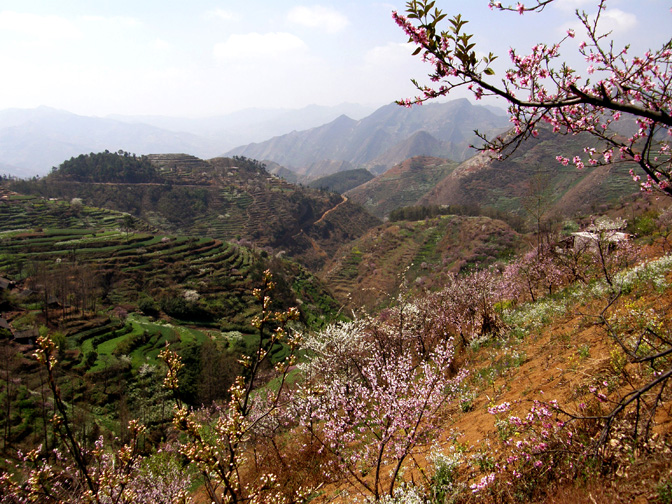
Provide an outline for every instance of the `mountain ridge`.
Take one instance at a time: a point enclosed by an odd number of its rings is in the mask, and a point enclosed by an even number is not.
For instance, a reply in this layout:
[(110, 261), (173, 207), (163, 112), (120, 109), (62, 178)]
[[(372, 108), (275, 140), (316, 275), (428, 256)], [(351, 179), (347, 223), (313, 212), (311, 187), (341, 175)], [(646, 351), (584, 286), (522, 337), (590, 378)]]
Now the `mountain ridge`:
[[(355, 167), (365, 167), (380, 173), (410, 155), (433, 155), (439, 150), (446, 156), (459, 161), (470, 156), (469, 145), (479, 139), (472, 133), (476, 129), (483, 131), (498, 132), (508, 128), (508, 120), (483, 107), (472, 105), (466, 98), (444, 103), (437, 103), (409, 109), (390, 104), (380, 108), (370, 115), (358, 121), (345, 117), (340, 117), (328, 124), (300, 132), (294, 132), (274, 138), (265, 142), (244, 145), (228, 151), (227, 155), (240, 155), (253, 158), (274, 161), (298, 173), (316, 178), (330, 173), (307, 173), (307, 167), (316, 161), (324, 159), (347, 161)], [(417, 142), (415, 151), (398, 147), (422, 130), (436, 141)], [(431, 152), (425, 152), (431, 143)], [(395, 156), (394, 149), (400, 151)]]
[(392, 211), (404, 206), (476, 206), (514, 214), (519, 218), (530, 218), (526, 205), (537, 196), (544, 200), (544, 213), (548, 217), (572, 217), (579, 213), (592, 213), (598, 205), (612, 204), (637, 192), (638, 188), (632, 181), (627, 162), (604, 166), (587, 166), (581, 171), (572, 165), (562, 166), (556, 159), (557, 152), (562, 152), (569, 157), (582, 154), (585, 147), (591, 145), (592, 138), (581, 136), (559, 136), (544, 128), (540, 128), (538, 138), (527, 141), (504, 160), (498, 160), (486, 152), (480, 152), (459, 164), (442, 157), (415, 156), (395, 165), (375, 178), (347, 191), (347, 196), (381, 219), (387, 217)]
[(172, 118), (160, 116), (130, 116), (114, 115), (103, 117), (86, 116), (46, 106), (29, 109), (16, 108), (0, 110), (0, 172), (19, 178), (46, 175), (50, 170), (72, 156), (105, 150), (115, 151), (120, 150), (141, 154), (184, 152), (204, 158), (212, 158), (241, 143), (263, 140), (292, 130), (303, 129), (322, 124), (346, 112), (359, 117), (371, 112), (372, 108), (355, 104), (342, 104), (334, 107), (310, 106), (298, 110), (282, 109), (248, 109), (221, 116), (199, 119)]

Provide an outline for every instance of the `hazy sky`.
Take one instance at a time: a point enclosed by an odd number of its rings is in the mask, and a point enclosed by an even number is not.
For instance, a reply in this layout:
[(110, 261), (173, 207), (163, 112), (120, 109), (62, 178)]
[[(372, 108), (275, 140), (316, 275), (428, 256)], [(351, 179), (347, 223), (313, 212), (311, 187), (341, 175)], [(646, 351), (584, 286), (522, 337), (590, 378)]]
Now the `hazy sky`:
[[(0, 108), (29, 108), (45, 105), (87, 115), (126, 114), (153, 114), (196, 117), (220, 114), (249, 107), (298, 108), (311, 104), (334, 105), (344, 102), (380, 105), (415, 94), (409, 78), (426, 76), (428, 69), (412, 56), (403, 33), (391, 19), (391, 10), (404, 11), (405, 1), (338, 0), (322, 2), (281, 0), (0, 0)], [(462, 13), (477, 34), (477, 49), (496, 52), (504, 61), (508, 47), (529, 48), (534, 42), (558, 40), (575, 21), (574, 9), (594, 10), (595, 0), (559, 0), (540, 15), (490, 12), (486, 0), (436, 1), (447, 14)], [(663, 0), (609, 1), (608, 20), (616, 35), (640, 48), (658, 47), (671, 32), (672, 20), (669, 2)]]

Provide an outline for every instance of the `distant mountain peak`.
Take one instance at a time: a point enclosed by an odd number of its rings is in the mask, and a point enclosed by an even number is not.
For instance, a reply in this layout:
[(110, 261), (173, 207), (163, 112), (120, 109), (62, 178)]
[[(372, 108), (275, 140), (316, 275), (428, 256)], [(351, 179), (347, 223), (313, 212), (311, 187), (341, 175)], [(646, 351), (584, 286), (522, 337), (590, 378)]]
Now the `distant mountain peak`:
[(365, 167), (379, 173), (408, 157), (423, 154), (462, 160), (473, 154), (468, 147), (478, 139), (472, 132), (476, 129), (487, 132), (501, 132), (509, 127), (508, 119), (496, 115), (484, 107), (471, 104), (466, 98), (453, 101), (406, 109), (393, 103), (381, 107), (365, 118), (355, 121), (344, 115), (327, 124), (314, 128), (280, 136), (268, 141), (245, 145), (229, 151), (226, 155), (242, 155), (250, 158), (271, 160), (309, 177), (313, 176), (308, 167), (324, 161), (348, 162), (355, 167)]

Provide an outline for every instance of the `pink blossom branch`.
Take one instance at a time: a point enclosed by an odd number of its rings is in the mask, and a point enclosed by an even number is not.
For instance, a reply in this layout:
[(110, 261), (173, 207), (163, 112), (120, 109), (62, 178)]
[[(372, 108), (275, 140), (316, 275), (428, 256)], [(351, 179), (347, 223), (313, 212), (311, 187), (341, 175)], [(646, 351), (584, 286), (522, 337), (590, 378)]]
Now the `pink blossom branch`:
[[(430, 76), (433, 86), (422, 86), (413, 81), (421, 94), (413, 99), (400, 100), (400, 105), (409, 106), (447, 95), (457, 88), (467, 86), (477, 100), (487, 96), (501, 97), (510, 103), (509, 114), (514, 127), (513, 133), (491, 139), (477, 132), (485, 144), (477, 149), (495, 152), (502, 158), (507, 157), (527, 139), (537, 135), (539, 124), (548, 123), (556, 133), (570, 134), (588, 133), (605, 142), (603, 162), (590, 155), (590, 165), (627, 161), (636, 163), (648, 177), (641, 185), (644, 190), (658, 189), (672, 196), (672, 163), (669, 138), (672, 134), (672, 39), (656, 51), (648, 51), (642, 56), (627, 59), (628, 47), (616, 52), (612, 42), (606, 42), (609, 34), (601, 34), (598, 30), (605, 4), (604, 0), (597, 0), (597, 14), (590, 18), (584, 11), (576, 13), (583, 26), (587, 40), (579, 44), (579, 52), (586, 61), (588, 78), (583, 78), (564, 63), (554, 66), (566, 41), (577, 36), (571, 29), (563, 39), (552, 45), (537, 44), (528, 55), (520, 55), (513, 49), (509, 50), (512, 66), (498, 84), (493, 80), (494, 72), (490, 64), (498, 57), (491, 53), (481, 59), (477, 59), (472, 35), (464, 32), (465, 21), (458, 15), (448, 20), (448, 30), (439, 32), (438, 24), (447, 17), (428, 0), (407, 2), (407, 17), (393, 12), (393, 18), (417, 47), (415, 52), (435, 69)], [(610, 130), (610, 124), (620, 119), (621, 115), (634, 118), (640, 130), (626, 140)], [(521, 3), (505, 6), (500, 2), (490, 1), (490, 9), (520, 12), (542, 11), (554, 0), (539, 0), (528, 7)], [(580, 169), (585, 164), (580, 157), (574, 162)], [(593, 83), (590, 77), (596, 74), (601, 78)], [(620, 154), (616, 159), (613, 148)]]

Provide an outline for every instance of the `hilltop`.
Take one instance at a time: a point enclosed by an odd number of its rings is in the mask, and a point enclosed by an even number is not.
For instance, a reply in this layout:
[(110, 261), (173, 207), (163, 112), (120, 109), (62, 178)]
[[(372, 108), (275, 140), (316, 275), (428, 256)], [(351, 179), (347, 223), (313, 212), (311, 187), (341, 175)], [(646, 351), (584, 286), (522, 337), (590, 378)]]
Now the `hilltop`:
[(0, 169), (3, 173), (24, 178), (36, 175), (42, 176), (64, 159), (88, 152), (123, 150), (140, 154), (182, 152), (207, 158), (227, 152), (225, 156), (241, 155), (287, 166), (304, 180), (363, 165), (377, 173), (413, 155), (431, 155), (461, 160), (470, 156), (468, 145), (476, 140), (472, 130), (492, 131), (505, 129), (508, 125), (500, 110), (471, 106), (465, 99), (451, 104), (425, 107), (421, 112), (407, 110), (391, 104), (374, 111), (370, 108), (351, 104), (328, 107), (310, 106), (300, 110), (270, 109), (247, 109), (223, 116), (193, 119), (152, 116), (130, 116), (90, 117), (45, 107), (33, 109), (9, 109), (0, 111)]
[(65, 162), (57, 169), (39, 181), (18, 181), (14, 183), (15, 191), (65, 199), (80, 198), (85, 204), (129, 213), (164, 231), (227, 240), (237, 239), (277, 253), (284, 251), (316, 270), (344, 242), (359, 236), (378, 221), (360, 208), (343, 199), (340, 195), (293, 185), (268, 173), (260, 163), (243, 158), (217, 158), (207, 161), (186, 155), (151, 155), (138, 158), (127, 153), (107, 153), (83, 155)]
[(205, 139), (190, 133), (170, 131), (142, 123), (130, 124), (113, 119), (83, 116), (47, 107), (41, 107), (34, 109), (9, 109), (0, 111), (0, 165), (6, 165), (2, 172), (24, 178), (35, 175), (46, 175), (52, 167), (57, 165), (65, 159), (86, 152), (95, 152), (107, 149), (114, 151), (121, 149), (139, 153), (162, 152), (194, 152), (213, 155), (219, 150)]

